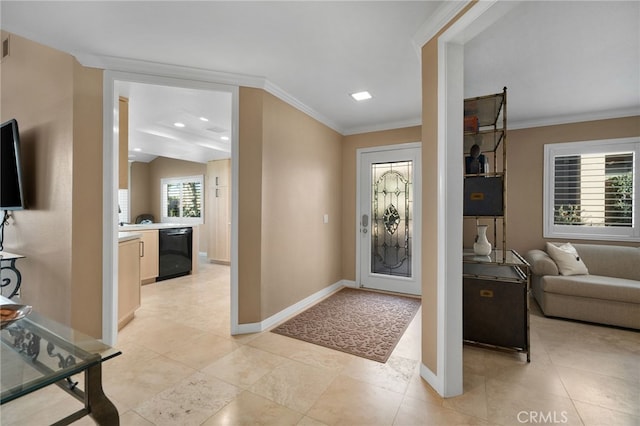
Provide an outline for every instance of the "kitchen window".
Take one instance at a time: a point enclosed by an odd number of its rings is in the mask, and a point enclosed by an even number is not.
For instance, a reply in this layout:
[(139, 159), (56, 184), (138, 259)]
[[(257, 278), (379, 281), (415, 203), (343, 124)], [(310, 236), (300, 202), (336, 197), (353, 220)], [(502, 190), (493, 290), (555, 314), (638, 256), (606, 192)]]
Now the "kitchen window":
[(195, 223), (199, 224), (203, 223), (204, 212), (203, 193), (203, 175), (196, 176), (161, 179), (162, 222), (187, 223)]
[(635, 196), (639, 183), (638, 168), (638, 160), (640, 153), (640, 138), (614, 139), (544, 145), (544, 238), (626, 241), (640, 241), (640, 233), (639, 208)]

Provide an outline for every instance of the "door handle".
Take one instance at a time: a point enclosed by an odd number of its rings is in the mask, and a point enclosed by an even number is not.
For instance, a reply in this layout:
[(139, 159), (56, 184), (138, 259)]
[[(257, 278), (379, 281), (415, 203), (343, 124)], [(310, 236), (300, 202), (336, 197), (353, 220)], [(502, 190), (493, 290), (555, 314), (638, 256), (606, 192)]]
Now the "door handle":
[(361, 223), (363, 228), (362, 231), (362, 232), (366, 234), (367, 233), (367, 229), (369, 222), (369, 218), (367, 214), (363, 214), (365, 215), (362, 215)]
[(145, 249), (144, 241), (140, 241), (140, 247), (139, 245), (140, 250), (140, 254), (139, 257), (143, 257), (145, 256), (145, 252), (144, 247)]

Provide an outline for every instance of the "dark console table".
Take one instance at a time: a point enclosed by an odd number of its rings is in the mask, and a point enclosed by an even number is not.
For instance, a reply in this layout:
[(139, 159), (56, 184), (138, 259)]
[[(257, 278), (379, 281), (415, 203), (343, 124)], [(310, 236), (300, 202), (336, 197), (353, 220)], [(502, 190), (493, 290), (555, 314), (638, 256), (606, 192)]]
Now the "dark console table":
[(514, 250), (495, 250), (488, 256), (477, 256), (471, 251), (464, 251), (463, 256), (463, 337), (465, 343), (493, 348), (526, 353), (527, 362), (530, 362), (529, 301), (530, 272), (528, 263)]

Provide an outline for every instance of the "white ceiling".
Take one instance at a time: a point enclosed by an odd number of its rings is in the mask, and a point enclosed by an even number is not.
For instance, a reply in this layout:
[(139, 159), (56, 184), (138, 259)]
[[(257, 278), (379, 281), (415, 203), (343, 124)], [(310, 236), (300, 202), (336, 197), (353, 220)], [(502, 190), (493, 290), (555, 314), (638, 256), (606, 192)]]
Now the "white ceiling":
[[(129, 100), (129, 160), (147, 162), (159, 156), (198, 162), (204, 162), (216, 159), (229, 158), (232, 123), (232, 98), (230, 92), (201, 90), (119, 81), (116, 85), (115, 92)], [(184, 127), (176, 127), (174, 123), (183, 123)]]
[[(284, 94), (287, 99), (342, 134), (347, 134), (421, 124), (421, 70), (418, 44), (425, 25), (453, 2), (419, 1), (269, 2), (172, 1), (110, 2), (15, 2), (3, 0), (0, 4), (2, 29), (72, 54), (87, 65), (125, 59), (173, 65), (263, 79), (272, 92)], [(499, 92), (503, 86), (508, 86), (510, 128), (640, 114), (640, 1), (537, 2), (516, 2), (505, 16), (465, 45), (465, 97)], [(216, 106), (219, 99), (228, 105), (228, 99), (215, 92), (168, 93), (173, 90), (132, 85), (122, 89), (130, 95), (133, 134), (130, 142), (149, 154), (201, 161), (221, 155), (221, 132), (212, 132), (207, 128), (230, 129), (230, 112)], [(368, 89), (375, 98), (358, 104), (348, 94)], [(182, 120), (191, 123), (181, 133), (173, 126), (173, 122)], [(202, 115), (213, 120), (205, 124), (197, 119)], [(175, 139), (184, 142), (176, 147)]]

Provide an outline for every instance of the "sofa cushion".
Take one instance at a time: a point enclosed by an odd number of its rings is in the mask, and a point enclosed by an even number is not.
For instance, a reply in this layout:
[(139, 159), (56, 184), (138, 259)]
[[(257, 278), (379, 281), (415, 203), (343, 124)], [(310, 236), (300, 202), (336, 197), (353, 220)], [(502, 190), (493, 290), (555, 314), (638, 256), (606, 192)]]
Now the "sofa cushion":
[(590, 273), (594, 275), (608, 276), (628, 279), (640, 281), (640, 247), (620, 246), (610, 245), (578, 244), (573, 245), (584, 262), (587, 266)]
[(572, 275), (584, 275), (590, 273), (576, 250), (569, 242), (559, 246), (546, 242), (546, 248), (547, 252), (551, 258), (555, 261), (558, 267), (560, 274), (565, 276)]
[(631, 303), (640, 303), (640, 281), (595, 275), (566, 276), (558, 275), (556, 276), (544, 276), (541, 280), (541, 284), (543, 291), (551, 293), (590, 298), (612, 300)]

